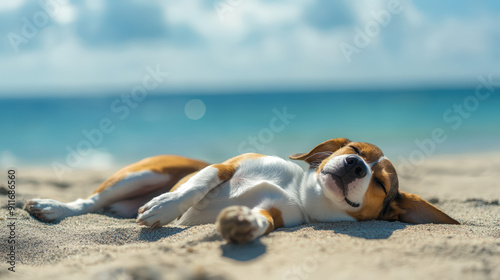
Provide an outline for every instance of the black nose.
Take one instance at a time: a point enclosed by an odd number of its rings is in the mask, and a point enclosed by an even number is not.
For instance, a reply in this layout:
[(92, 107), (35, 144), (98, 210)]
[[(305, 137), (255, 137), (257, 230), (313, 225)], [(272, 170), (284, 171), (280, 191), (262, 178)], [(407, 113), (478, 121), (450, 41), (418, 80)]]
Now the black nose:
[(365, 176), (366, 176), (367, 170), (365, 165), (359, 157), (354, 155), (349, 155), (351, 156), (347, 156), (344, 160), (344, 164), (346, 171), (347, 174), (351, 174), (356, 178), (361, 178)]
[(345, 166), (353, 166), (359, 163), (360, 160), (359, 159), (357, 156), (352, 156), (354, 155), (350, 156), (349, 156), (344, 159)]

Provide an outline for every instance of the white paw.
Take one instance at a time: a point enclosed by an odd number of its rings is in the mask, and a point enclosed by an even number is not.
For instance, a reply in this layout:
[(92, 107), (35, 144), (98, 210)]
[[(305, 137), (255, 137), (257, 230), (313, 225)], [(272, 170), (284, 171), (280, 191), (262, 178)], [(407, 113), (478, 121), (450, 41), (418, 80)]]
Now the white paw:
[(189, 208), (189, 206), (184, 205), (181, 202), (180, 196), (176, 193), (172, 192), (170, 193), (166, 193), (154, 198), (139, 209), (138, 214), (137, 221), (140, 225), (144, 225), (149, 226), (152, 228), (161, 227), (159, 226), (165, 225), (177, 218)]
[(49, 199), (33, 199), (26, 202), (24, 209), (28, 211), (32, 215), (36, 218), (42, 221), (49, 222), (57, 221), (62, 219), (68, 216), (71, 211), (64, 203), (55, 200)]
[(267, 227), (267, 222), (262, 220), (258, 215), (252, 212), (250, 208), (243, 206), (231, 206), (222, 210), (217, 219), (216, 224), (216, 228), (225, 240), (234, 243), (247, 243), (262, 235)]

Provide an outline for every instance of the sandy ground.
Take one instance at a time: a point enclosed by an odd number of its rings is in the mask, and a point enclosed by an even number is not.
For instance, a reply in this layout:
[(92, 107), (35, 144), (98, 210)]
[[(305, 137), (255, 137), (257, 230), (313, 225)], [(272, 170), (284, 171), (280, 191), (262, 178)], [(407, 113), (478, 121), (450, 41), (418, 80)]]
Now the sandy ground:
[[(276, 231), (250, 244), (240, 245), (226, 244), (217, 234), (213, 225), (204, 225), (192, 227), (165, 227), (153, 230), (136, 225), (133, 219), (119, 219), (100, 214), (91, 214), (68, 218), (56, 224), (47, 224), (38, 221), (22, 210), (16, 210), (16, 265), (14, 273), (7, 270), (7, 219), (5, 185), (5, 174), (1, 174), (1, 235), (0, 252), (2, 256), (0, 279), (234, 279), (486, 279), (500, 279), (500, 184), (500, 154), (484, 154), (443, 156), (431, 158), (411, 173), (400, 174), (401, 189), (419, 194), (462, 223), (462, 225), (412, 225), (396, 222), (371, 221), (310, 224)], [(18, 168), (17, 207), (21, 207), (27, 199), (35, 197), (50, 198), (66, 201), (88, 196), (112, 171), (77, 171), (60, 183), (51, 170), (42, 168)]]

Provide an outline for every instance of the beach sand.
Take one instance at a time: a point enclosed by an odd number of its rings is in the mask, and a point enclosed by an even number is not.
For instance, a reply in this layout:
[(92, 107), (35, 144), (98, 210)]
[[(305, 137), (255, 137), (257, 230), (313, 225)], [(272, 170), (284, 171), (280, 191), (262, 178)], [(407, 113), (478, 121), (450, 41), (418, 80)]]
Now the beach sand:
[(226, 244), (216, 232), (214, 225), (187, 227), (168, 226), (153, 230), (136, 225), (134, 219), (117, 219), (100, 213), (68, 218), (56, 224), (42, 223), (27, 214), (21, 207), (27, 199), (37, 197), (69, 201), (89, 195), (114, 170), (102, 171), (83, 170), (74, 172), (60, 183), (51, 169), (45, 168), (18, 168), (16, 224), (16, 272), (7, 271), (7, 220), (5, 182), (2, 182), (0, 221), (2, 225), (0, 249), (3, 261), (0, 266), (0, 279), (238, 279), (500, 279), (500, 185), (500, 153), (438, 156), (429, 158), (412, 172), (400, 172), (400, 189), (422, 195), (458, 221), (463, 225), (413, 225), (396, 222), (373, 221), (312, 224), (278, 230), (249, 244), (241, 245)]

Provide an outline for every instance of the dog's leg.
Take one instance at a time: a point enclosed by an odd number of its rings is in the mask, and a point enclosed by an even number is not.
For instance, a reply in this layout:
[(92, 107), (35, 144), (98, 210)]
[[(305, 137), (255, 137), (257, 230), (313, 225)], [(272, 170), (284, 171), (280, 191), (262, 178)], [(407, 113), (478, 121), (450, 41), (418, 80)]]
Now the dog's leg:
[(253, 158), (261, 157), (261, 155), (255, 154), (245, 154), (233, 158), (220, 164), (213, 164), (201, 170), (180, 186), (174, 192), (165, 193), (153, 199), (140, 208), (137, 222), (141, 225), (149, 226), (153, 228), (161, 226), (169, 223), (180, 216), (192, 206), (201, 201), (208, 192), (223, 182), (229, 180), (234, 174), (241, 161)]
[(63, 219), (67, 217), (79, 215), (95, 211), (94, 206), (98, 200), (99, 197), (94, 195), (86, 199), (78, 199), (72, 202), (66, 203), (50, 199), (32, 199), (26, 202), (24, 209), (28, 211), (32, 215), (38, 219), (45, 222), (55, 222)]
[[(111, 182), (107, 188), (103, 188), (101, 192), (95, 193), (85, 199), (78, 199), (72, 202), (66, 203), (50, 199), (31, 199), (25, 205), (25, 209), (31, 214), (40, 220), (48, 222), (52, 222), (61, 220), (67, 217), (75, 216), (98, 211), (119, 201), (124, 201), (130, 198), (137, 198), (148, 194), (163, 186), (168, 185), (171, 178), (168, 174), (160, 174), (149, 171), (141, 171), (139, 172), (132, 172), (125, 175), (114, 175), (107, 182)], [(126, 212), (137, 211), (139, 204), (135, 209), (123, 209), (123, 207), (130, 206), (134, 206), (134, 204), (122, 204), (121, 211)], [(174, 184), (176, 182), (171, 182), (170, 186)]]
[(222, 210), (217, 219), (216, 224), (216, 228), (225, 240), (234, 243), (246, 243), (272, 231), (277, 228), (284, 226), (283, 220), (281, 216), (281, 212), (275, 208), (268, 210), (260, 208), (255, 208), (251, 209), (244, 206), (231, 206)]
[(209, 166), (200, 171), (177, 189), (175, 191), (166, 193), (154, 198), (139, 209), (139, 213), (137, 221), (140, 225), (145, 225), (150, 226), (153, 228), (167, 224), (184, 213), (192, 206), (197, 203), (212, 189), (229, 178), (219, 178), (218, 173), (219, 169), (213, 166)]
[[(28, 201), (25, 205), (25, 209), (32, 215), (40, 220), (48, 222), (58, 221), (68, 217), (94, 212), (114, 205), (111, 210), (117, 210), (115, 214), (125, 217), (129, 217), (133, 212), (137, 213), (138, 207), (153, 197), (161, 193), (167, 192), (183, 177), (207, 166), (205, 163), (198, 161), (176, 156), (157, 156), (148, 158), (128, 166), (117, 172), (104, 182), (91, 196), (86, 199), (78, 199), (72, 202), (66, 203), (50, 199), (33, 199)], [(148, 200), (141, 200), (141, 197)], [(119, 204), (116, 202), (124, 202)]]

